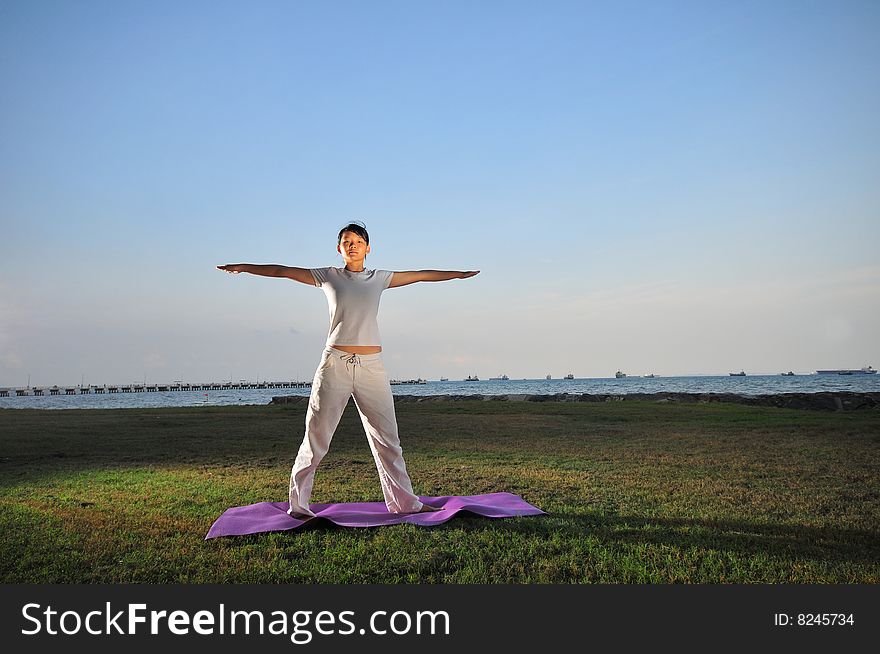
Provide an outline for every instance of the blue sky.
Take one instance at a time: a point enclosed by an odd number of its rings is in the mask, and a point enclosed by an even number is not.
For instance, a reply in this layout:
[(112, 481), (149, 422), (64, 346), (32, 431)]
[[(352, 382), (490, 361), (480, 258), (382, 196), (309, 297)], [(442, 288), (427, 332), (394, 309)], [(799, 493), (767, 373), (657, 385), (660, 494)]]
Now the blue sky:
[(390, 374), (403, 377), (477, 374), (611, 376), (617, 368), (640, 374), (808, 371), (880, 362), (880, 265), (876, 261), (880, 230), (880, 5), (874, 2), (227, 2), (0, 2), (0, 386), (110, 382), (311, 377), (327, 332), (324, 294), (294, 282), (218, 272), (215, 264), (244, 262), (315, 266), (336, 264), (335, 233), (349, 218), (366, 221), (374, 245), (367, 266), (388, 269), (481, 269), (477, 278), (393, 289), (383, 295), (380, 324)]

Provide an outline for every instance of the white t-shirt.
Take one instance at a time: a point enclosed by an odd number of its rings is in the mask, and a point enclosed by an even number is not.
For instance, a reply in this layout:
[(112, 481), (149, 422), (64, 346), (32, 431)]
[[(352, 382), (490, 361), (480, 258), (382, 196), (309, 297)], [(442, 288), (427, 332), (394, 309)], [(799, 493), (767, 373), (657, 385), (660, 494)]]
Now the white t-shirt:
[(310, 270), (317, 286), (321, 287), (327, 297), (330, 317), (330, 326), (326, 345), (342, 345), (375, 346), (381, 345), (377, 317), (381, 293), (390, 286), (393, 271), (366, 269), (362, 272), (351, 272), (344, 268), (326, 267)]

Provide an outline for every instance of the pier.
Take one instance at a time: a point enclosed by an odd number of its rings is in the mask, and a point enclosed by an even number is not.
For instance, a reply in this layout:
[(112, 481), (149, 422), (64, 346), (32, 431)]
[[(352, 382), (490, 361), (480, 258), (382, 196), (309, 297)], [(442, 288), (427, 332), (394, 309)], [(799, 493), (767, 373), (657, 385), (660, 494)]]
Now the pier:
[(161, 392), (221, 391), (226, 390), (305, 388), (311, 388), (311, 382), (288, 381), (276, 381), (274, 382), (240, 382), (236, 383), (226, 382), (194, 383), (110, 385), (66, 386), (6, 388), (0, 388), (0, 398), (7, 397), (39, 396), (52, 395), (70, 395)]

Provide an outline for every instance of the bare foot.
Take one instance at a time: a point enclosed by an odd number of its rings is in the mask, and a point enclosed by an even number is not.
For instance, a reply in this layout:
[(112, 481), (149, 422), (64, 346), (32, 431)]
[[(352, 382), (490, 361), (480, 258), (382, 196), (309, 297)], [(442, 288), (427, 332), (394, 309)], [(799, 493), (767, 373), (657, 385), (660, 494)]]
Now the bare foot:
[(423, 504), (422, 508), (416, 513), (429, 512), (433, 512), (440, 511), (443, 509), (440, 507), (435, 507), (425, 504)]

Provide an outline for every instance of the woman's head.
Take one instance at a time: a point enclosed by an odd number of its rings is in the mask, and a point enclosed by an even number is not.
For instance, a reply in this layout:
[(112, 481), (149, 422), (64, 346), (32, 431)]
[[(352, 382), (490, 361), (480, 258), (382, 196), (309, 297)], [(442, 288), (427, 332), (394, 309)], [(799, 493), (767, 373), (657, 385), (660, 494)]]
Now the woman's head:
[(341, 229), (338, 235), (338, 244), (341, 244), (345, 232), (350, 232), (357, 235), (364, 240), (367, 245), (369, 245), (369, 236), (365, 225), (360, 222), (356, 221), (351, 223), (350, 223)]
[(366, 256), (370, 251), (369, 238), (365, 225), (355, 222), (347, 225), (339, 231), (337, 250), (341, 255), (346, 264), (346, 269), (358, 271), (363, 270)]

